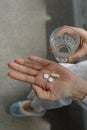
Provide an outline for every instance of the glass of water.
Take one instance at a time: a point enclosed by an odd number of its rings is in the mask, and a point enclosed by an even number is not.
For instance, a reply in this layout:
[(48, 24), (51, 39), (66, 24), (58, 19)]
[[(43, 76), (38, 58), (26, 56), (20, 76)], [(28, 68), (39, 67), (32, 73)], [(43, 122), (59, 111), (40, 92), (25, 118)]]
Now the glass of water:
[(50, 38), (50, 47), (54, 55), (55, 59), (59, 62), (67, 62), (67, 58), (72, 54), (76, 52), (79, 46), (80, 42), (80, 38), (78, 34), (72, 27), (67, 26), (63, 26), (61, 27), (60, 27), (54, 30), (51, 35)]

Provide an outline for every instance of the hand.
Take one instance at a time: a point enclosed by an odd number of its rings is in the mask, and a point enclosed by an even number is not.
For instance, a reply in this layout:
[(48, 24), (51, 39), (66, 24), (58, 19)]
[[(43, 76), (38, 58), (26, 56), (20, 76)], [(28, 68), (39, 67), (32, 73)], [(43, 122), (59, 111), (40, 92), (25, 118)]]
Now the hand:
[[(54, 100), (62, 98), (70, 97), (79, 98), (83, 98), (85, 94), (82, 90), (83, 90), (84, 80), (75, 75), (74, 73), (58, 64), (55, 62), (38, 57), (32, 56), (30, 56), (29, 59), (29, 61), (24, 61), (26, 60), (20, 59), (21, 58), (15, 60), (14, 62), (10, 62), (8, 65), (10, 68), (16, 71), (20, 72), (21, 73), (13, 72), (9, 72), (8, 74), (11, 78), (29, 83), (33, 83), (34, 84), (33, 88), (36, 93), (37, 96), (42, 99), (50, 100)], [(46, 78), (45, 80), (43, 76), (46, 72), (48, 74), (55, 73), (60, 75), (60, 77), (58, 78), (54, 78), (54, 80), (51, 84)]]
[[(77, 52), (73, 54), (68, 58), (68, 62), (71, 63), (77, 62), (78, 61), (82, 58), (86, 56), (87, 56), (87, 31), (81, 28), (74, 27), (70, 27), (72, 28), (79, 34), (80, 38), (80, 44)], [(53, 52), (51, 48), (49, 50), (52, 55), (53, 53)]]
[(76, 30), (80, 37), (80, 45), (77, 52), (75, 53), (69, 57), (68, 62), (75, 62), (86, 56), (87, 56), (87, 31), (81, 28), (73, 27), (71, 27), (75, 30)]

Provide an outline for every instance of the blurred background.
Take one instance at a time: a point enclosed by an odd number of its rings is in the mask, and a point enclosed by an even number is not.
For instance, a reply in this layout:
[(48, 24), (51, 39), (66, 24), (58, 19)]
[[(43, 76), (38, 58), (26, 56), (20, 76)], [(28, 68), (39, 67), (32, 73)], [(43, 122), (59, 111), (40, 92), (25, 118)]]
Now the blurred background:
[(12, 80), (8, 76), (8, 71), (10, 71), (8, 67), (8, 63), (18, 57), (26, 59), (30, 55), (34, 55), (39, 56), (50, 59), (51, 60), (55, 60), (53, 56), (49, 53), (49, 37), (53, 30), (58, 27), (61, 26), (66, 25), (84, 27), (82, 28), (87, 29), (87, 1), (85, 0), (65, 0), (67, 1), (61, 0), (7, 0), (0, 0), (0, 130), (55, 130), (87, 130), (87, 125), (86, 121), (87, 116), (87, 112), (78, 105), (77, 103), (73, 102), (70, 106), (64, 107), (60, 109), (51, 110), (47, 111), (44, 117), (40, 118), (27, 117), (25, 118), (16, 118), (12, 117), (9, 111), (10, 105), (15, 102), (18, 101), (22, 100), (26, 100), (28, 93), (30, 92), (31, 86), (30, 84)]

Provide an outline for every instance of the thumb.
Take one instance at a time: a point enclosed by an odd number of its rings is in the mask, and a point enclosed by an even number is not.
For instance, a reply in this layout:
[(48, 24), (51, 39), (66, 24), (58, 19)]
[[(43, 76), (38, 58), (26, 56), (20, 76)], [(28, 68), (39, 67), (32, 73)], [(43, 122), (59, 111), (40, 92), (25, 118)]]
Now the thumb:
[(68, 56), (68, 62), (71, 63), (79, 61), (81, 58), (85, 57), (86, 53), (84, 50), (85, 49), (80, 49), (82, 50), (78, 50), (76, 53), (72, 54), (69, 58)]
[(36, 85), (35, 85), (32, 87), (36, 94), (38, 98), (43, 99), (49, 100), (49, 98), (50, 92), (45, 90), (44, 90), (38, 86)]

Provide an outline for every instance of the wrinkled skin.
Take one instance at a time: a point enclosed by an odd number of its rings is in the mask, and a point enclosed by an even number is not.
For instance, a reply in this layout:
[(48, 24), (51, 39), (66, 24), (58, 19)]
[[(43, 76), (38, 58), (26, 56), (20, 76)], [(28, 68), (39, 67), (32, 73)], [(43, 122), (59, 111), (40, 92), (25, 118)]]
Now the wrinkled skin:
[[(69, 63), (73, 63), (78, 61), (82, 58), (86, 56), (87, 56), (87, 31), (81, 28), (73, 27), (69, 26), (72, 28), (79, 34), (80, 38), (80, 44), (77, 52), (73, 54), (69, 57), (68, 56), (68, 61)], [(53, 53), (52, 48), (50, 48), (50, 53), (54, 54)]]
[[(16, 71), (17, 72), (9, 72), (8, 74), (11, 78), (29, 83), (33, 83), (35, 85), (32, 87), (36, 93), (37, 97), (41, 98), (42, 99), (50, 100), (54, 101), (54, 100), (62, 98), (71, 97), (82, 99), (85, 95), (85, 93), (83, 87), (85, 83), (87, 85), (86, 81), (75, 75), (74, 73), (58, 64), (55, 62), (38, 57), (34, 56), (30, 56), (28, 61), (26, 61), (22, 59), (19, 58), (14, 61), (15, 62), (11, 62), (7, 65), (12, 69)], [(54, 78), (54, 81), (52, 83), (48, 82), (48, 80), (43, 78), (43, 76), (46, 72), (48, 74), (55, 73), (60, 75), (60, 77), (58, 78)], [(19, 72), (21, 73), (16, 73)]]

